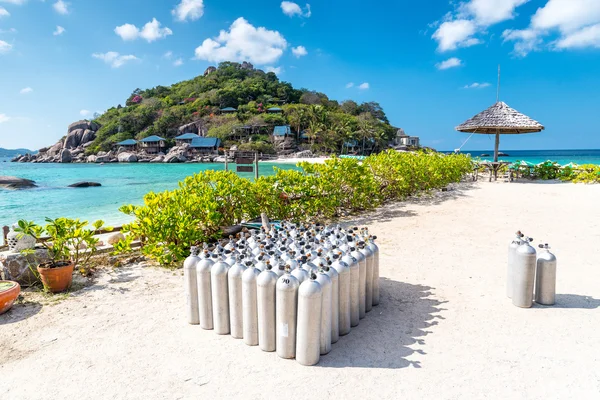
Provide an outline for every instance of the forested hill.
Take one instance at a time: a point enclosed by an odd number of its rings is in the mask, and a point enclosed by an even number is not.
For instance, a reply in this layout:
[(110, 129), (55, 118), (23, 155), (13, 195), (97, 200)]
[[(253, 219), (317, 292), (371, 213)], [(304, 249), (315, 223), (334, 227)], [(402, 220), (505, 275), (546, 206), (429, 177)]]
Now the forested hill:
[[(382, 146), (395, 135), (395, 129), (391, 127), (384, 112), (377, 102), (358, 104), (351, 100), (340, 102), (329, 99), (325, 94), (303, 89), (296, 89), (289, 83), (280, 81), (274, 73), (255, 69), (248, 63), (223, 62), (217, 68), (209, 67), (203, 75), (165, 87), (161, 86), (145, 90), (135, 89), (124, 104), (109, 109), (94, 120), (100, 127), (93, 142), (87, 149), (88, 154), (109, 150), (116, 143), (129, 138), (139, 139), (153, 135), (157, 135), (170, 139), (187, 130), (186, 124), (193, 131), (221, 138), (225, 144), (235, 144), (231, 135), (234, 127), (242, 125), (266, 127), (280, 125), (290, 125), (294, 135), (302, 132), (319, 151), (338, 151), (344, 141), (367, 139)], [(280, 113), (269, 113), (268, 108), (279, 107), (284, 111)], [(234, 108), (235, 112), (225, 113), (220, 110), (229, 107)], [(255, 138), (256, 143), (266, 139)]]

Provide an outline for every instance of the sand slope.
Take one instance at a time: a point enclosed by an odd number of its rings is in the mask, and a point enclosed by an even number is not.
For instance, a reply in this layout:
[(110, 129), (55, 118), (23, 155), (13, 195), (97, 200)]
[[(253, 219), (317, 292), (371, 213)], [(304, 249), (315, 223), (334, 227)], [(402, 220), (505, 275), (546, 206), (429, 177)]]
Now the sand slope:
[[(374, 308), (348, 336), (342, 337), (317, 367), (308, 368), (232, 339), (184, 323), (181, 273), (141, 267), (123, 268), (101, 276), (97, 284), (54, 306), (19, 306), (0, 318), (0, 396), (4, 399), (52, 399), (56, 398), (115, 399), (312, 398), (456, 399), (507, 398), (532, 399), (600, 399), (600, 207), (600, 186), (561, 184), (497, 184), (485, 182), (428, 199), (392, 205), (355, 222), (369, 225), (381, 240), (381, 305)], [(518, 309), (505, 296), (506, 247), (516, 228), (553, 245), (558, 258), (558, 306)]]

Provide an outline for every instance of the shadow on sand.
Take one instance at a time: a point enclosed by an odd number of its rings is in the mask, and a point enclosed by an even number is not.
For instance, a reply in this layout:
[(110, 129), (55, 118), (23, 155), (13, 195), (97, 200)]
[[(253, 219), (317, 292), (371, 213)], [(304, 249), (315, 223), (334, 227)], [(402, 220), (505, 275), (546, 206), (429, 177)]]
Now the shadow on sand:
[(349, 334), (340, 338), (338, 342), (332, 346), (332, 351), (327, 355), (322, 356), (317, 367), (330, 368), (358, 367), (363, 368), (390, 368), (394, 369), (409, 367), (420, 368), (420, 361), (407, 359), (415, 353), (422, 355), (426, 354), (423, 350), (410, 348), (425, 344), (424, 337), (431, 332), (426, 329), (437, 324), (439, 319), (444, 320), (442, 316), (435, 314), (446, 309), (440, 307), (444, 302), (438, 300), (432, 295), (430, 287), (399, 282), (381, 277), (380, 286), (381, 297), (380, 304), (367, 313), (358, 326), (353, 328)]
[(23, 303), (15, 303), (10, 310), (0, 316), (0, 326), (18, 322), (26, 319), (40, 312), (42, 308), (42, 304), (35, 302), (25, 302)]
[(575, 309), (596, 309), (600, 307), (600, 300), (594, 298), (590, 296), (586, 296), (571, 294), (556, 294), (555, 300), (555, 304), (551, 306), (547, 306), (541, 305), (534, 303), (536, 307), (545, 308), (552, 308)]

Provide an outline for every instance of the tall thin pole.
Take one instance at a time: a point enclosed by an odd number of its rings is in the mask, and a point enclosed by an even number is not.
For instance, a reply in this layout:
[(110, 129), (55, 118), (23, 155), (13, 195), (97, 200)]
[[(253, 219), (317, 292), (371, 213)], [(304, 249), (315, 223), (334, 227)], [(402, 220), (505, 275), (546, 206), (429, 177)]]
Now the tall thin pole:
[(499, 102), (500, 84), (500, 80), (501, 74), (500, 63), (498, 66), (498, 75), (497, 92), (497, 97), (496, 102)]

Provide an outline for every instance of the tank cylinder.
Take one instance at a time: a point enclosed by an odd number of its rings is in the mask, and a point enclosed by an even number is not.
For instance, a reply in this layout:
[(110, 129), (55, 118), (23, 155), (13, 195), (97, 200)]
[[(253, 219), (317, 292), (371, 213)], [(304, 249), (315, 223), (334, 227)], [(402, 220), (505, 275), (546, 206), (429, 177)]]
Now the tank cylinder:
[(321, 316), (320, 343), (320, 354), (323, 355), (327, 354), (331, 351), (332, 339), (331, 333), (332, 317), (332, 283), (331, 279), (322, 268), (317, 274), (317, 281), (320, 285), (322, 290)]
[(259, 344), (258, 327), (258, 316), (257, 293), (257, 280), (258, 276), (261, 272), (260, 270), (252, 266), (252, 262), (248, 261), (246, 264), (247, 268), (242, 275), (242, 296), (243, 318), (243, 337), (244, 343), (250, 346), (255, 346)]
[(309, 279), (309, 274), (305, 269), (301, 268), (296, 268), (292, 270), (291, 275), (293, 275), (299, 282), (301, 285), (305, 280)]
[(186, 302), (187, 320), (189, 324), (198, 325), (199, 321), (198, 289), (197, 282), (197, 271), (196, 267), (200, 260), (199, 256), (199, 250), (196, 246), (192, 246), (190, 252), (190, 256), (186, 258), (183, 265), (184, 275), (184, 287)]
[(332, 344), (338, 342), (340, 334), (339, 333), (339, 275), (336, 269), (329, 265), (324, 266), (324, 272), (328, 275), (331, 280), (332, 284), (331, 286), (332, 290), (331, 300), (332, 304), (331, 310), (331, 340)]
[(350, 272), (350, 296), (351, 318), (351, 326), (354, 327), (359, 325), (360, 315), (360, 271), (359, 264), (357, 259), (351, 256), (351, 254), (347, 254), (343, 256), (342, 261), (346, 262), (349, 266)]
[(533, 298), (534, 283), (536, 264), (536, 251), (529, 243), (532, 239), (525, 238), (524, 243), (518, 247), (516, 253), (513, 274), (512, 301), (514, 305), (519, 307), (528, 308), (532, 306)]
[(276, 309), (275, 305), (276, 297), (276, 285), (278, 277), (271, 269), (271, 265), (267, 262), (266, 269), (257, 277), (257, 295), (258, 317), (259, 346), (261, 350), (271, 352), (276, 350)]
[(308, 366), (316, 365), (320, 358), (321, 313), (322, 291), (320, 284), (316, 280), (316, 274), (312, 273), (310, 277), (299, 286), (298, 303), (297, 336), (296, 355), (296, 359), (300, 364)]
[(227, 273), (228, 275), (229, 265), (220, 258), (211, 268), (211, 285), (212, 295), (213, 321), (215, 333), (222, 335), (229, 334), (230, 330), (229, 299)]
[(285, 273), (277, 280), (276, 289), (276, 347), (277, 355), (282, 358), (291, 359), (295, 357), (296, 353), (296, 341), (298, 298), (299, 281), (291, 274), (288, 266)]
[(350, 268), (346, 263), (338, 259), (339, 255), (335, 254), (332, 266), (338, 273), (338, 295), (339, 293), (338, 302), (338, 325), (339, 335), (343, 336), (351, 332), (351, 315), (350, 292), (351, 285), (350, 278)]
[(547, 244), (538, 246), (544, 250), (539, 255), (537, 261), (535, 283), (535, 302), (544, 305), (551, 305), (555, 304), (556, 283), (557, 260), (554, 254), (549, 251), (550, 247)]
[(370, 249), (373, 253), (373, 282), (372, 305), (377, 306), (380, 301), (380, 284), (379, 279), (380, 275), (379, 268), (379, 250), (378, 246), (373, 242), (378, 238), (374, 236), (370, 238), (368, 245)]
[(366, 259), (363, 254), (358, 249), (354, 248), (351, 253), (352, 256), (357, 259), (359, 266), (359, 314), (360, 320), (364, 318), (366, 314)]
[(246, 266), (242, 264), (238, 258), (228, 271), (229, 312), (230, 318), (231, 337), (238, 339), (243, 339), (243, 298), (242, 279), (243, 273), (246, 269)]
[(198, 292), (199, 318), (201, 329), (212, 330), (214, 325), (213, 324), (212, 290), (211, 285), (211, 270), (214, 263), (211, 259), (211, 256), (206, 249), (196, 267)]
[(507, 277), (507, 281), (506, 288), (508, 298), (512, 298), (512, 291), (514, 276), (513, 278), (514, 265), (516, 256), (516, 252), (518, 247), (523, 244), (523, 235), (519, 230), (514, 238), (511, 242), (508, 247)]
[(373, 303), (373, 253), (365, 243), (361, 243), (359, 251), (365, 256), (366, 273), (365, 282), (365, 311), (369, 313), (372, 309)]

